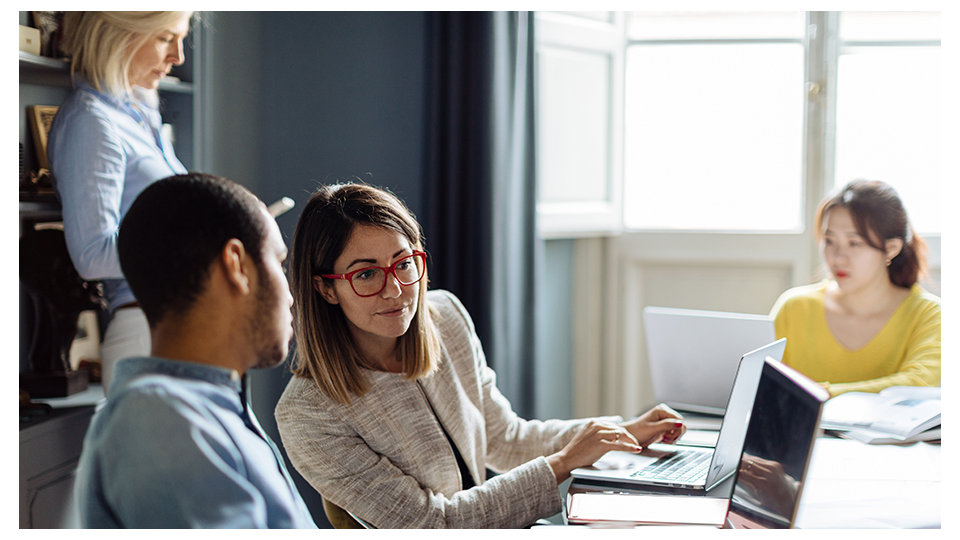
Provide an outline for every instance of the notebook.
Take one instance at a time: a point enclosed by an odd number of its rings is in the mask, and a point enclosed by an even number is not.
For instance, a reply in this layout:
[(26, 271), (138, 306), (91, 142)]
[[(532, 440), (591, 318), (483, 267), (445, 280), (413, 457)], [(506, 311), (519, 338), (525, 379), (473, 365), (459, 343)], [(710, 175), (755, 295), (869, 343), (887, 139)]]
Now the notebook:
[(768, 357), (779, 362), (783, 355), (786, 339), (781, 339), (745, 354), (741, 358), (726, 406), (715, 449), (709, 448), (659, 444), (650, 445), (641, 455), (624, 452), (610, 452), (591, 466), (576, 469), (570, 474), (575, 480), (596, 483), (609, 483), (617, 485), (639, 485), (669, 487), (682, 490), (705, 491), (720, 483), (733, 473), (739, 460), (764, 361)]
[(750, 351), (776, 340), (772, 318), (766, 316), (726, 312), (668, 308), (647, 306), (643, 311), (648, 360), (655, 403), (664, 403), (680, 411), (722, 415), (738, 367), (737, 360), (744, 351)]
[(720, 526), (731, 528), (785, 528), (793, 525), (797, 515), (805, 477), (816, 440), (820, 432), (819, 423), (823, 405), (828, 396), (824, 390), (804, 376), (768, 357), (763, 364), (737, 470), (731, 498), (699, 497), (668, 495), (597, 492), (571, 493), (568, 503), (567, 518), (570, 523), (617, 524), (656, 524)]

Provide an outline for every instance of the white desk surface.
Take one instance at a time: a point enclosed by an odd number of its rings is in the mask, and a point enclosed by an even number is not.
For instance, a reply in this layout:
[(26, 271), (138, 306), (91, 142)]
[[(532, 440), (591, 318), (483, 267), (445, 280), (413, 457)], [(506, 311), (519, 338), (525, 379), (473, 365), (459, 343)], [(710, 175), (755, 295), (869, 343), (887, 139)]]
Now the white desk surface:
[(800, 528), (939, 528), (941, 523), (941, 448), (939, 444), (918, 443), (908, 446), (882, 445), (869, 445), (855, 441), (823, 437), (817, 441), (803, 490), (796, 526)]
[(822, 437), (817, 440), (804, 486), (795, 527), (815, 529), (932, 528), (941, 528), (941, 448), (940, 444), (916, 443), (908, 446), (888, 445), (869, 445), (858, 441), (828, 437)]

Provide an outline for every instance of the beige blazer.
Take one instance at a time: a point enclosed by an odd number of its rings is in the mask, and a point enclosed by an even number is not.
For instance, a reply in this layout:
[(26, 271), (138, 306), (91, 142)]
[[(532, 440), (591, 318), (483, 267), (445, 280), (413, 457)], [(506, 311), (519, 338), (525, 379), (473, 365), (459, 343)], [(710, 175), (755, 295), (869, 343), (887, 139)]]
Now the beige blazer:
[[(402, 374), (369, 371), (371, 390), (344, 406), (325, 396), (311, 380), (294, 376), (281, 396), (275, 412), (281, 438), (293, 465), (324, 498), (380, 528), (446, 528), (522, 527), (561, 510), (561, 499), (552, 470), (544, 457), (562, 448), (585, 421), (525, 420), (518, 417), (495, 385), (495, 373), (488, 367), (472, 321), (456, 297), (445, 291), (430, 291), (427, 298), (434, 311), (444, 350), (437, 371), (416, 381), (407, 381)], [(463, 492), (459, 467), (437, 417), (457, 446), (477, 486)], [(486, 468), (503, 473), (486, 480)], [(608, 421), (621, 421), (620, 417), (608, 417)]]

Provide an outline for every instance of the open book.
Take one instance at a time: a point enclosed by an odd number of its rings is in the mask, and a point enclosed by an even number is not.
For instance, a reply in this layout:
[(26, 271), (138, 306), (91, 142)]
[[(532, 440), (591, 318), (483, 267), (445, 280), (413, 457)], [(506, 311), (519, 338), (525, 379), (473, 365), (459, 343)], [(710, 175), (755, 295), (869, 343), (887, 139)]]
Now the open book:
[(896, 386), (874, 393), (853, 392), (842, 394), (827, 401), (824, 407), (821, 424), (823, 428), (840, 432), (841, 436), (874, 444), (940, 439), (941, 407), (939, 387), (924, 387)]

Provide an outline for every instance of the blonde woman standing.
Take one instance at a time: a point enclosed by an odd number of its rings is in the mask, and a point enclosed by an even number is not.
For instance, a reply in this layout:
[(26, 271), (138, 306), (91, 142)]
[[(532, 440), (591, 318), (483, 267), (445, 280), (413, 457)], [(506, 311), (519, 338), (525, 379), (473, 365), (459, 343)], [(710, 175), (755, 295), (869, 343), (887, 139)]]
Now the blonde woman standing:
[(117, 254), (117, 236), (121, 220), (138, 194), (147, 186), (164, 177), (187, 172), (162, 134), (157, 88), (161, 79), (184, 61), (183, 42), (188, 32), (193, 12), (68, 12), (64, 19), (63, 51), (70, 57), (75, 89), (61, 105), (51, 128), (48, 152), (57, 193), (61, 202), (66, 242), (73, 264), (84, 279), (102, 281), (111, 319), (101, 346), (102, 378), (105, 390), (112, 377), (115, 363), (124, 357), (150, 354), (150, 337), (147, 322), (123, 276)]

